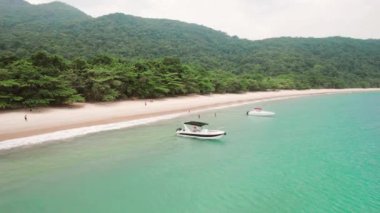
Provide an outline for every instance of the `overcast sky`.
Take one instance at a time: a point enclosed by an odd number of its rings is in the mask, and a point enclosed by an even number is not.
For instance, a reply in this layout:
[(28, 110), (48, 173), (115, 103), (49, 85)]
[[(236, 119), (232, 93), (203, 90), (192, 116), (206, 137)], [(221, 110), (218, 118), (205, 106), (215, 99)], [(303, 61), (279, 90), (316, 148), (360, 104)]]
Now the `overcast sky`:
[[(78, 8), (88, 14), (95, 17), (116, 12), (120, 12), (137, 16), (153, 18), (164, 18), (177, 20), (204, 25), (227, 33), (233, 35), (254, 40), (267, 38), (284, 36), (301, 37), (317, 37), (340, 36), (359, 38), (380, 38), (380, 0), (60, 0)], [(51, 0), (26, 0), (32, 4), (52, 2)]]

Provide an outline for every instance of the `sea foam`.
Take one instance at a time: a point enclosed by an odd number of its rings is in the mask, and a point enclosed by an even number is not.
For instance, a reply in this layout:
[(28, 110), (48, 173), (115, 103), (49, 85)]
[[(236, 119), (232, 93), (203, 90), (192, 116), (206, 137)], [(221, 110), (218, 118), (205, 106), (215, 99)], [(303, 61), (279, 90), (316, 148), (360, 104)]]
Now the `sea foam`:
[[(93, 133), (115, 130), (136, 126), (148, 124), (156, 122), (163, 120), (167, 120), (190, 114), (187, 112), (183, 112), (181, 113), (177, 113), (153, 117), (122, 122), (84, 127), (65, 130), (58, 131), (49, 133), (26, 137), (6, 140), (0, 142), (0, 150), (7, 150), (19, 147), (29, 146), (33, 145), (40, 144), (47, 142), (52, 141), (62, 140), (75, 137), (87, 135)], [(296, 96), (291, 97), (278, 97), (270, 98), (263, 100), (255, 100), (247, 101), (220, 106), (212, 107), (207, 108), (198, 110), (192, 110), (192, 114), (198, 113), (204, 111), (216, 110), (221, 109), (237, 106), (248, 104), (278, 100), (293, 98)], [(300, 95), (296, 97), (303, 96)]]
[(52, 141), (62, 140), (75, 137), (82, 136), (93, 133), (121, 129), (136, 126), (153, 123), (158, 121), (171, 119), (187, 114), (185, 113), (177, 113), (175, 114), (171, 114), (147, 118), (115, 123), (91, 126), (72, 129), (58, 131), (50, 133), (43, 134), (32, 136), (14, 139), (6, 140), (0, 142), (0, 150), (6, 150), (18, 147), (25, 146), (40, 144), (45, 142)]

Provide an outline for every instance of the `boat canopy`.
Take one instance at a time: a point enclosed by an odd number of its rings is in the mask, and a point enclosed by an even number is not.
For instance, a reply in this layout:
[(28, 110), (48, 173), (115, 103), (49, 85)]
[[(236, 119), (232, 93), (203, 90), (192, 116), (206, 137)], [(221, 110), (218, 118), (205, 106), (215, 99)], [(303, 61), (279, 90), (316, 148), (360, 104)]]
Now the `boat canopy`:
[(186, 122), (183, 124), (197, 126), (201, 127), (209, 124), (207, 124), (207, 123), (195, 121), (188, 121), (190, 122)]

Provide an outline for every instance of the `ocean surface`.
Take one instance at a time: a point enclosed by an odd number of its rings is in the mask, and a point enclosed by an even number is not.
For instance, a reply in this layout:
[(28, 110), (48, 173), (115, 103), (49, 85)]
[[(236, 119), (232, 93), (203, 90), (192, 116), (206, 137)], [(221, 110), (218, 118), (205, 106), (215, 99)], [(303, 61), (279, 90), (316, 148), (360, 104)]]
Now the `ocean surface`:
[[(92, 134), (85, 136), (0, 152), (0, 212), (26, 212), (30, 213), (59, 212), (219, 212), (380, 212), (380, 92), (373, 93), (326, 95), (260, 103), (200, 113), (201, 119), (195, 114), (141, 126)], [(210, 129), (222, 129), (228, 132), (227, 136), (217, 141), (207, 141), (176, 137), (174, 133), (181, 123), (189, 120), (200, 120), (210, 123)], [(272, 118), (246, 117), (246, 110), (259, 105), (278, 114)]]

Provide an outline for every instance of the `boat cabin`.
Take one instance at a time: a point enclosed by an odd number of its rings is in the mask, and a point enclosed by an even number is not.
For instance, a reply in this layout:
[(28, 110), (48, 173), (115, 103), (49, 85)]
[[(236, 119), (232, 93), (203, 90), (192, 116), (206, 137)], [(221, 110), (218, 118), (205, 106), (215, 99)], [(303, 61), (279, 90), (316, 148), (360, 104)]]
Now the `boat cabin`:
[(195, 121), (184, 122), (184, 127), (186, 131), (197, 132), (203, 132), (208, 130), (203, 129), (203, 126), (209, 125), (207, 123)]

